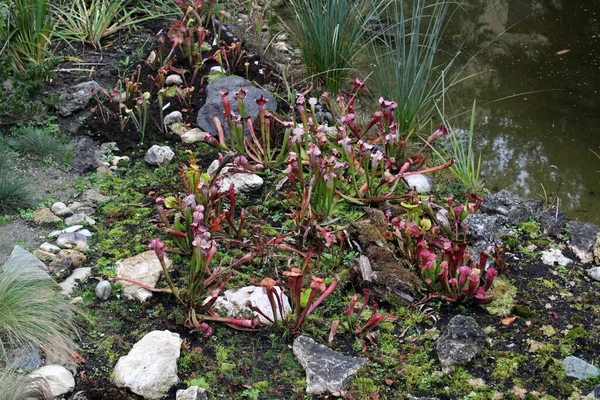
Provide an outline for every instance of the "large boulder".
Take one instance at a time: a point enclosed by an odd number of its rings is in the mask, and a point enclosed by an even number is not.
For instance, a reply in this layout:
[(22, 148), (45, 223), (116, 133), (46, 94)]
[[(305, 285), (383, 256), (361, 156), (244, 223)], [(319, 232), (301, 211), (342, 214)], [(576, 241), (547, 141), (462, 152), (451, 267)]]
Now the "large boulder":
[(125, 387), (137, 394), (146, 398), (153, 399), (159, 398), (165, 395), (171, 387), (179, 382), (179, 378), (177, 374), (177, 361), (180, 355), (180, 349), (182, 342), (179, 334), (166, 331), (153, 331), (145, 335), (140, 341), (136, 343), (127, 355), (120, 358), (115, 366), (113, 374), (113, 382), (119, 387)]
[(437, 341), (436, 347), (438, 358), (444, 372), (452, 371), (456, 365), (465, 365), (471, 361), (475, 356), (481, 352), (486, 342), (486, 335), (483, 330), (479, 327), (473, 318), (461, 315), (457, 315), (451, 319), (445, 330)]
[(575, 253), (582, 263), (591, 263), (593, 260), (593, 248), (596, 242), (598, 234), (600, 233), (600, 227), (590, 222), (569, 222), (566, 229), (570, 236), (570, 241), (569, 248)]
[[(117, 277), (126, 279), (121, 282), (125, 297), (143, 302), (153, 295), (151, 292), (128, 281), (135, 281), (150, 287), (155, 287), (162, 271), (162, 267), (159, 260), (154, 251), (147, 251), (136, 256), (122, 260), (117, 261), (116, 273)], [(171, 264), (171, 261), (165, 255), (165, 262), (168, 268)]]
[(508, 224), (518, 225), (532, 218), (537, 218), (541, 211), (542, 203), (538, 200), (521, 200), (518, 195), (507, 190), (503, 190), (495, 194), (485, 197), (480, 210), (484, 213), (494, 215), (501, 215), (507, 217)]
[[(234, 94), (242, 88), (247, 92), (245, 102), (245, 115), (256, 119), (259, 110), (255, 100), (259, 99), (263, 95), (268, 101), (266, 104), (266, 110), (273, 112), (277, 110), (277, 104), (275, 98), (272, 94), (257, 87), (245, 79), (237, 76), (229, 76), (217, 80), (207, 85), (207, 96), (205, 104), (198, 110), (197, 124), (201, 129), (210, 133), (216, 137), (217, 131), (213, 117), (218, 117), (222, 125), (225, 136), (229, 138), (229, 127), (223, 115), (224, 111), (220, 91), (225, 91), (229, 93), (228, 98), (233, 112), (239, 113)], [(249, 131), (245, 127), (246, 135), (249, 135)]]
[(325, 394), (330, 393), (335, 394), (343, 391), (346, 387), (351, 377), (356, 374), (361, 367), (368, 362), (368, 358), (359, 358), (343, 355), (330, 349), (323, 345), (317, 343), (312, 339), (305, 336), (300, 336), (294, 340), (293, 347), (293, 352), (306, 372), (306, 376), (307, 386), (306, 390), (307, 394)]

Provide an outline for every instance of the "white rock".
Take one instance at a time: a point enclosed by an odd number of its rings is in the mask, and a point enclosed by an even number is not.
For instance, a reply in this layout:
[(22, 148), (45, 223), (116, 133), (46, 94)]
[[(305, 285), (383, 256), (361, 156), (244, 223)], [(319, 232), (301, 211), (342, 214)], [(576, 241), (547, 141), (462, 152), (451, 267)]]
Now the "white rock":
[[(229, 290), (224, 292), (223, 296), (219, 296), (213, 306), (213, 310), (221, 311), (231, 317), (247, 317), (251, 315), (258, 317), (261, 322), (265, 324), (270, 323), (267, 319), (258, 313), (252, 311), (245, 305), (249, 301), (254, 306), (261, 310), (269, 318), (273, 319), (273, 314), (271, 306), (264, 288), (255, 286), (248, 286), (233, 292)], [(283, 295), (283, 308), (284, 318), (291, 310), (287, 295)], [(281, 291), (277, 286), (275, 288), (279, 297)], [(278, 311), (278, 318), (282, 320), (281, 316)], [(207, 297), (206, 301), (210, 300)]]
[(223, 67), (219, 66), (214, 66), (210, 68), (210, 73), (218, 73), (225, 74), (226, 72), (226, 71)]
[(572, 262), (572, 260), (566, 257), (562, 254), (561, 250), (557, 249), (550, 249), (545, 251), (542, 251), (542, 255), (541, 259), (544, 264), (552, 266), (565, 266)]
[(77, 285), (79, 281), (83, 281), (87, 279), (91, 274), (91, 267), (82, 267), (80, 268), (74, 269), (70, 276), (66, 278), (63, 282), (59, 283), (59, 285), (62, 289), (61, 293), (66, 296), (70, 296), (74, 289)]
[[(136, 256), (124, 260), (120, 260), (116, 262), (117, 267), (116, 272), (117, 277), (127, 279), (138, 282), (151, 287), (155, 287), (162, 271), (160, 262), (154, 251), (147, 251)], [(137, 300), (142, 303), (152, 296), (151, 292), (138, 286), (126, 281), (121, 281), (123, 288), (123, 293), (127, 298)], [(171, 265), (171, 261), (165, 255), (165, 261), (167, 268)]]
[(428, 176), (423, 174), (414, 174), (416, 175), (405, 176), (404, 179), (410, 189), (416, 188), (417, 193), (427, 193), (432, 192), (434, 188), (433, 184), (433, 180)]
[(184, 84), (183, 80), (180, 75), (176, 74), (173, 74), (166, 77), (165, 84), (168, 86), (180, 86)]
[(59, 252), (60, 250), (60, 248), (59, 247), (54, 245), (47, 242), (43, 242), (39, 247), (39, 249), (47, 252), (55, 254)]
[(72, 374), (65, 367), (58, 365), (47, 365), (36, 370), (29, 374), (29, 378), (42, 378), (48, 383), (52, 396), (57, 397), (70, 392), (75, 388), (75, 381)]
[(165, 125), (169, 126), (175, 123), (183, 123), (183, 117), (181, 112), (179, 111), (173, 111), (165, 116), (163, 121)]
[(144, 158), (145, 162), (150, 165), (157, 166), (166, 165), (174, 158), (175, 154), (169, 146), (162, 146), (154, 145), (149, 149)]
[(179, 382), (177, 374), (177, 361), (179, 357), (182, 340), (178, 334), (166, 331), (154, 331), (147, 334), (138, 342), (134, 345), (128, 355), (121, 357), (114, 368), (113, 381), (118, 387), (127, 387), (133, 392), (146, 398), (154, 399), (164, 396), (171, 387)]
[(126, 164), (130, 162), (130, 158), (127, 156), (114, 156), (111, 161), (111, 165), (114, 166), (122, 165)]
[[(220, 191), (228, 191), (231, 184), (233, 184), (236, 193), (247, 193), (255, 191), (261, 188), (264, 183), (263, 179), (258, 175), (251, 173), (230, 173), (230, 166), (225, 166), (221, 171), (220, 175), (221, 183)], [(216, 160), (208, 167), (207, 173), (211, 175), (215, 172), (220, 162)]]
[(181, 135), (181, 139), (183, 143), (188, 143), (203, 142), (206, 136), (210, 134), (199, 129), (199, 128), (195, 128), (188, 131)]
[(600, 267), (593, 267), (587, 271), (587, 275), (591, 278), (597, 281), (600, 281)]
[(111, 281), (103, 280), (96, 285), (95, 292), (97, 298), (102, 300), (106, 300), (111, 296), (112, 290), (112, 286), (110, 282)]
[(51, 206), (51, 210), (56, 216), (63, 217), (67, 217), (73, 214), (73, 211), (62, 202), (56, 202)]
[(176, 393), (176, 400), (209, 400), (206, 394), (206, 390), (198, 387), (199, 386), (192, 386), (185, 390), (179, 389)]

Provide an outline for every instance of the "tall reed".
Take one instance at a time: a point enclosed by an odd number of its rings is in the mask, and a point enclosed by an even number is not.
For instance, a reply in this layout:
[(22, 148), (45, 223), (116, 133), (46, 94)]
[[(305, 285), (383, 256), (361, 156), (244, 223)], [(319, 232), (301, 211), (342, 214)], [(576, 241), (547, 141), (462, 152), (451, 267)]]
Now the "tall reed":
[(412, 6), (403, 0), (393, 0), (382, 15), (388, 22), (388, 27), (373, 43), (374, 60), (376, 65), (372, 76), (375, 92), (387, 99), (395, 101), (398, 105), (395, 111), (399, 132), (411, 131), (419, 123), (424, 124), (432, 117), (437, 103), (451, 86), (457, 82), (458, 75), (451, 75), (451, 69), (458, 53), (443, 65), (435, 64), (450, 5), (449, 1), (439, 0), (433, 3), (422, 0), (412, 0)]
[(342, 87), (348, 80), (349, 74), (354, 70), (356, 58), (374, 38), (367, 31), (367, 25), (375, 20), (388, 1), (384, 0), (290, 0), (290, 5), (294, 18), (288, 29), (298, 44), (307, 70), (324, 81), (325, 88), (336, 95)]

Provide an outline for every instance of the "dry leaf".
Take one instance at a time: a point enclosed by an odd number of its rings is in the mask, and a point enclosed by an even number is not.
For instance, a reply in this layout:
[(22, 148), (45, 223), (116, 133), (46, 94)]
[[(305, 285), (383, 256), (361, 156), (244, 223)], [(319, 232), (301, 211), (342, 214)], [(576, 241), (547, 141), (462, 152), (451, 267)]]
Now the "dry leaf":
[(391, 379), (385, 379), (385, 381), (384, 381), (386, 385), (390, 386), (395, 382)]
[(72, 354), (72, 357), (74, 361), (77, 365), (80, 365), (86, 363), (86, 361), (82, 356), (79, 351), (75, 350), (74, 350)]
[(569, 50), (571, 49), (566, 49), (556, 52), (556, 55), (563, 55), (571, 51)]
[(330, 331), (328, 343), (330, 344), (332, 343), (337, 332), (338, 326), (340, 322), (339, 320), (334, 320), (332, 323), (331, 329)]
[(519, 316), (516, 316), (512, 317), (508, 317), (501, 320), (501, 323), (504, 325), (510, 325), (515, 322), (515, 321), (518, 317)]

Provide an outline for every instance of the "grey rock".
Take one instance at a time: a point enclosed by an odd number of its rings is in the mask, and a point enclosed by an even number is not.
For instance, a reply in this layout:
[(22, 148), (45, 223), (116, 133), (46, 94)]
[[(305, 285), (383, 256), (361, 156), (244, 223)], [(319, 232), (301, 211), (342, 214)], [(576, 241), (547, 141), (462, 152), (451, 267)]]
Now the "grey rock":
[(33, 346), (29, 346), (28, 348), (19, 349), (16, 355), (10, 358), (9, 362), (9, 366), (12, 368), (24, 370), (31, 371), (41, 366), (43, 363), (42, 357), (39, 350)]
[(174, 158), (175, 154), (169, 146), (163, 146), (153, 145), (147, 152), (144, 158), (145, 162), (150, 165), (155, 166), (161, 166), (166, 165)]
[(598, 368), (593, 365), (586, 362), (585, 361), (573, 356), (567, 356), (563, 361), (565, 368), (566, 375), (580, 380), (584, 380), (590, 378), (599, 376), (600, 372)]
[(540, 225), (541, 232), (545, 235), (553, 237), (557, 237), (560, 233), (561, 234), (566, 225), (567, 220), (566, 216), (562, 211), (558, 210), (553, 206), (542, 213), (539, 217), (538, 221)]
[[(232, 184), (236, 193), (250, 193), (260, 189), (263, 186), (264, 182), (262, 178), (256, 174), (250, 173), (231, 172), (232, 168), (229, 166), (225, 166), (221, 171), (219, 175), (221, 182), (220, 191), (227, 191)], [(214, 160), (207, 170), (208, 175), (213, 175), (219, 164), (219, 160)]]
[(591, 278), (597, 281), (600, 281), (600, 267), (593, 267), (587, 271), (587, 275)]
[(66, 233), (73, 233), (78, 231), (82, 229), (84, 225), (74, 225), (69, 227), (62, 230), (57, 230), (53, 231), (48, 234), (48, 238), (53, 239), (54, 239), (58, 238), (61, 234)]
[[(255, 101), (262, 96), (268, 100), (266, 107), (267, 111), (275, 112), (277, 107), (276, 99), (272, 94), (261, 89), (255, 86), (250, 82), (238, 76), (229, 76), (217, 80), (207, 85), (207, 96), (205, 104), (201, 107), (198, 113), (196, 124), (199, 128), (216, 136), (217, 132), (213, 117), (218, 117), (221, 122), (225, 136), (229, 138), (229, 127), (223, 115), (224, 108), (221, 99), (220, 90), (229, 92), (228, 98), (231, 105), (232, 112), (239, 113), (236, 100), (234, 99), (235, 93), (242, 88), (247, 91), (245, 102), (245, 114), (255, 119), (258, 115), (258, 107)], [(245, 128), (246, 135), (249, 135), (249, 131)]]
[(56, 216), (61, 217), (67, 217), (72, 215), (73, 211), (62, 202), (56, 202), (51, 206), (51, 210)]
[(110, 282), (111, 281), (103, 280), (96, 285), (95, 292), (97, 298), (102, 300), (106, 300), (111, 297), (112, 290), (112, 286)]
[(8, 259), (2, 267), (2, 270), (22, 273), (24, 277), (35, 279), (52, 279), (47, 272), (49, 268), (44, 264), (31, 253), (19, 246), (15, 246)]
[(80, 225), (95, 225), (95, 220), (94, 220), (83, 213), (77, 213), (65, 219), (65, 223), (67, 226)]
[(593, 253), (594, 261), (596, 265), (600, 265), (600, 232), (597, 236), (596, 241), (593, 247)]
[(593, 262), (593, 247), (595, 244), (597, 237), (600, 232), (600, 227), (590, 222), (567, 222), (566, 229), (570, 237), (570, 241), (569, 248), (575, 253), (582, 263), (589, 263)]
[(486, 335), (473, 318), (460, 315), (457, 315), (450, 320), (448, 325), (436, 343), (436, 347), (438, 358), (444, 372), (452, 371), (456, 365), (465, 365), (471, 361), (475, 356), (481, 352), (486, 342)]
[(74, 213), (83, 213), (89, 216), (94, 214), (96, 210), (95, 205), (95, 204), (88, 202), (78, 202), (78, 201), (69, 204), (69, 208), (71, 208), (72, 209)]
[(176, 400), (208, 400), (207, 394), (205, 389), (200, 388), (197, 386), (192, 386), (185, 390), (177, 390), (176, 395)]
[(85, 229), (81, 229), (76, 232), (82, 235), (87, 236), (89, 238), (93, 236), (93, 235), (89, 230)]
[(85, 281), (91, 274), (91, 267), (82, 267), (74, 270), (63, 282), (59, 283), (59, 285), (62, 289), (62, 294), (66, 296), (70, 296), (75, 288), (79, 282)]
[(58, 237), (56, 241), (56, 245), (62, 249), (70, 249), (82, 251), (86, 251), (89, 247), (88, 241), (88, 237), (79, 233), (75, 232), (76, 233), (63, 233)]
[(191, 143), (202, 142), (204, 141), (206, 136), (210, 134), (201, 130), (197, 128), (195, 128), (186, 132), (180, 136), (183, 143)]
[(403, 178), (408, 187), (412, 190), (414, 188), (417, 193), (431, 193), (434, 189), (434, 184), (432, 178), (424, 174), (417, 174), (413, 175), (407, 176)]
[(45, 226), (54, 226), (60, 223), (63, 220), (57, 216), (48, 208), (44, 207), (37, 210), (33, 213), (33, 220), (36, 225)]
[(60, 96), (61, 101), (56, 106), (57, 110), (62, 117), (68, 117), (76, 111), (82, 110), (86, 106), (93, 96), (92, 91), (100, 92), (100, 85), (94, 81), (90, 81), (88, 82), (84, 82), (76, 85), (63, 92)]
[(337, 393), (345, 389), (350, 379), (362, 366), (368, 362), (368, 358), (357, 358), (343, 355), (315, 342), (313, 339), (304, 336), (300, 336), (294, 340), (293, 347), (293, 352), (306, 372), (307, 387), (306, 390), (307, 394), (314, 394)]
[(145, 335), (140, 341), (136, 343), (128, 354), (120, 358), (113, 371), (113, 382), (119, 387), (126, 387), (136, 394), (153, 399), (161, 397), (166, 394), (171, 387), (179, 382), (177, 374), (177, 359), (179, 358), (182, 341), (178, 334), (166, 331), (153, 331)]
[[(116, 273), (117, 277), (135, 281), (154, 288), (161, 274), (162, 270), (159, 259), (153, 251), (147, 251), (136, 256), (122, 260), (116, 261)], [(143, 302), (153, 295), (151, 292), (136, 285), (130, 283), (126, 281), (122, 281), (123, 291), (125, 297)], [(165, 255), (165, 262), (168, 269), (171, 264), (171, 261)]]
[(181, 112), (179, 111), (173, 111), (165, 116), (163, 121), (166, 126), (169, 126), (175, 123), (183, 123), (183, 116)]
[(56, 259), (50, 263), (49, 268), (49, 272), (52, 277), (57, 281), (62, 281), (67, 278), (70, 274), (73, 266), (73, 260), (68, 257), (60, 259)]
[(165, 84), (168, 86), (180, 86), (184, 84), (183, 80), (180, 75), (176, 74), (172, 74), (166, 77)]
[(495, 236), (495, 231), (497, 224), (497, 217), (484, 214), (471, 214), (465, 219), (464, 223), (467, 227), (467, 236), (470, 244), (473, 249), (476, 257), (482, 252), (492, 253), (494, 248), (494, 244), (498, 244), (499, 242)]
[(93, 189), (89, 189), (85, 191), (79, 196), (78, 201), (84, 203), (93, 203), (95, 204), (107, 202), (110, 200), (110, 197), (100, 194), (97, 190)]
[[(40, 250), (51, 253), (55, 254), (59, 252), (60, 250), (60, 248), (54, 245), (47, 242), (43, 242), (39, 247)], [(57, 237), (58, 237), (60, 233), (56, 236)]]
[(598, 386), (596, 386), (593, 391), (586, 396), (592, 399), (600, 399), (600, 385)]
[(53, 397), (57, 397), (70, 392), (75, 388), (75, 382), (73, 376), (69, 370), (62, 366), (58, 365), (47, 365), (36, 370), (27, 376), (30, 378), (41, 378), (47, 382)]
[(538, 200), (528, 200), (526, 201), (522, 201), (520, 202), (508, 212), (507, 219), (508, 217), (508, 223), (512, 225), (519, 225), (528, 220), (537, 217), (541, 210), (542, 206), (542, 202)]
[(509, 212), (517, 205), (519, 204), (520, 200), (519, 196), (514, 193), (507, 190), (503, 190), (495, 194), (487, 196), (484, 200), (481, 207), (481, 212), (489, 214), (498, 214), (508, 216)]
[(38, 249), (33, 251), (33, 255), (43, 262), (45, 263), (49, 263), (53, 261), (56, 257), (56, 255), (52, 253)]

